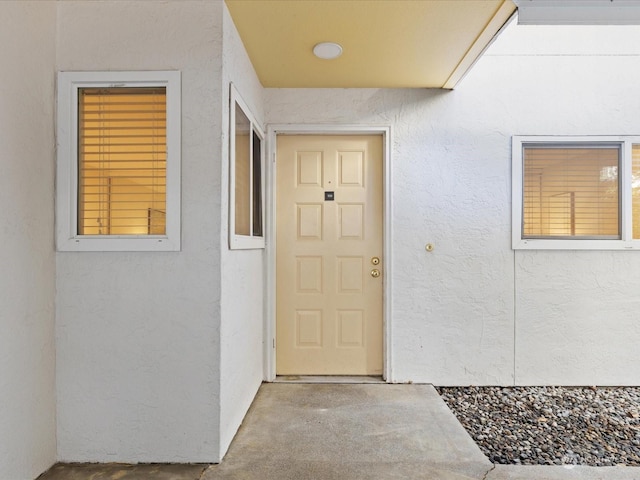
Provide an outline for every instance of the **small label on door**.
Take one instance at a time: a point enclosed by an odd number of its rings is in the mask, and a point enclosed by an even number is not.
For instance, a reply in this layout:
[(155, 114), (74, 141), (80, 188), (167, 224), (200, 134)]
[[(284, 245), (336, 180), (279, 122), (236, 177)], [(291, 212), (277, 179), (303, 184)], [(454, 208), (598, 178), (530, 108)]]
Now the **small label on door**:
[(334, 191), (325, 191), (324, 196), (325, 201), (334, 201)]

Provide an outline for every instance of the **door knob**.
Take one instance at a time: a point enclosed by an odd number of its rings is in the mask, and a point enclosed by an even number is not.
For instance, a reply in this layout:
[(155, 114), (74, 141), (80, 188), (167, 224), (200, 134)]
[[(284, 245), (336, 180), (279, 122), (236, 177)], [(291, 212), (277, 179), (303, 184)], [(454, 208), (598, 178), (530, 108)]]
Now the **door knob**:
[(381, 274), (379, 270), (377, 269), (372, 269), (371, 272), (371, 276), (375, 278), (381, 277), (380, 276)]

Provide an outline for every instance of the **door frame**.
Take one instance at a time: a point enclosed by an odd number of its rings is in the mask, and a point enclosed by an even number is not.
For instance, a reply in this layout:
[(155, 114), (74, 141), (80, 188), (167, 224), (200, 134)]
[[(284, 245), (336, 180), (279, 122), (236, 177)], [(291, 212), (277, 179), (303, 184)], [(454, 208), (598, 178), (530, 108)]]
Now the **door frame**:
[(392, 353), (392, 282), (392, 225), (391, 158), (392, 132), (390, 126), (370, 125), (359, 125), (285, 124), (273, 124), (268, 126), (267, 140), (266, 185), (266, 234), (265, 297), (263, 369), (264, 380), (268, 382), (274, 381), (276, 377), (276, 222), (276, 167), (277, 135), (374, 135), (382, 137), (383, 165), (383, 259), (382, 263), (383, 279), (383, 379), (387, 382), (393, 382)]

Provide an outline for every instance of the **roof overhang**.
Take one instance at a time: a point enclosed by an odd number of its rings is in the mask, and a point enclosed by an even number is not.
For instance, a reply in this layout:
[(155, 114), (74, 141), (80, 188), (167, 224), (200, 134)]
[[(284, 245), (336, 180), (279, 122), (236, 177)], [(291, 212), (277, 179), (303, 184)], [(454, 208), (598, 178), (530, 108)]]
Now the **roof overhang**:
[[(453, 88), (466, 73), (517, 9), (511, 0), (420, 0), (225, 0), (228, 8), (260, 80), (265, 87), (326, 87)], [(313, 55), (313, 47), (320, 42), (336, 42), (343, 47), (343, 54), (335, 60), (322, 60)]]

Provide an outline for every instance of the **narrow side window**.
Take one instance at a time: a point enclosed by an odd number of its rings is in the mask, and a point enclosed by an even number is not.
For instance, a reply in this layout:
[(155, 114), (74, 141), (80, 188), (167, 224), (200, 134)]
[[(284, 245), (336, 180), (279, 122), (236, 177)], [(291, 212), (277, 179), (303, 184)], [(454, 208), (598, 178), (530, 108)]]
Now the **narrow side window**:
[(232, 84), (231, 86), (230, 99), (230, 190), (229, 215), (229, 245), (231, 249), (255, 249), (264, 248), (264, 181), (263, 176), (264, 156), (263, 135), (250, 111)]

